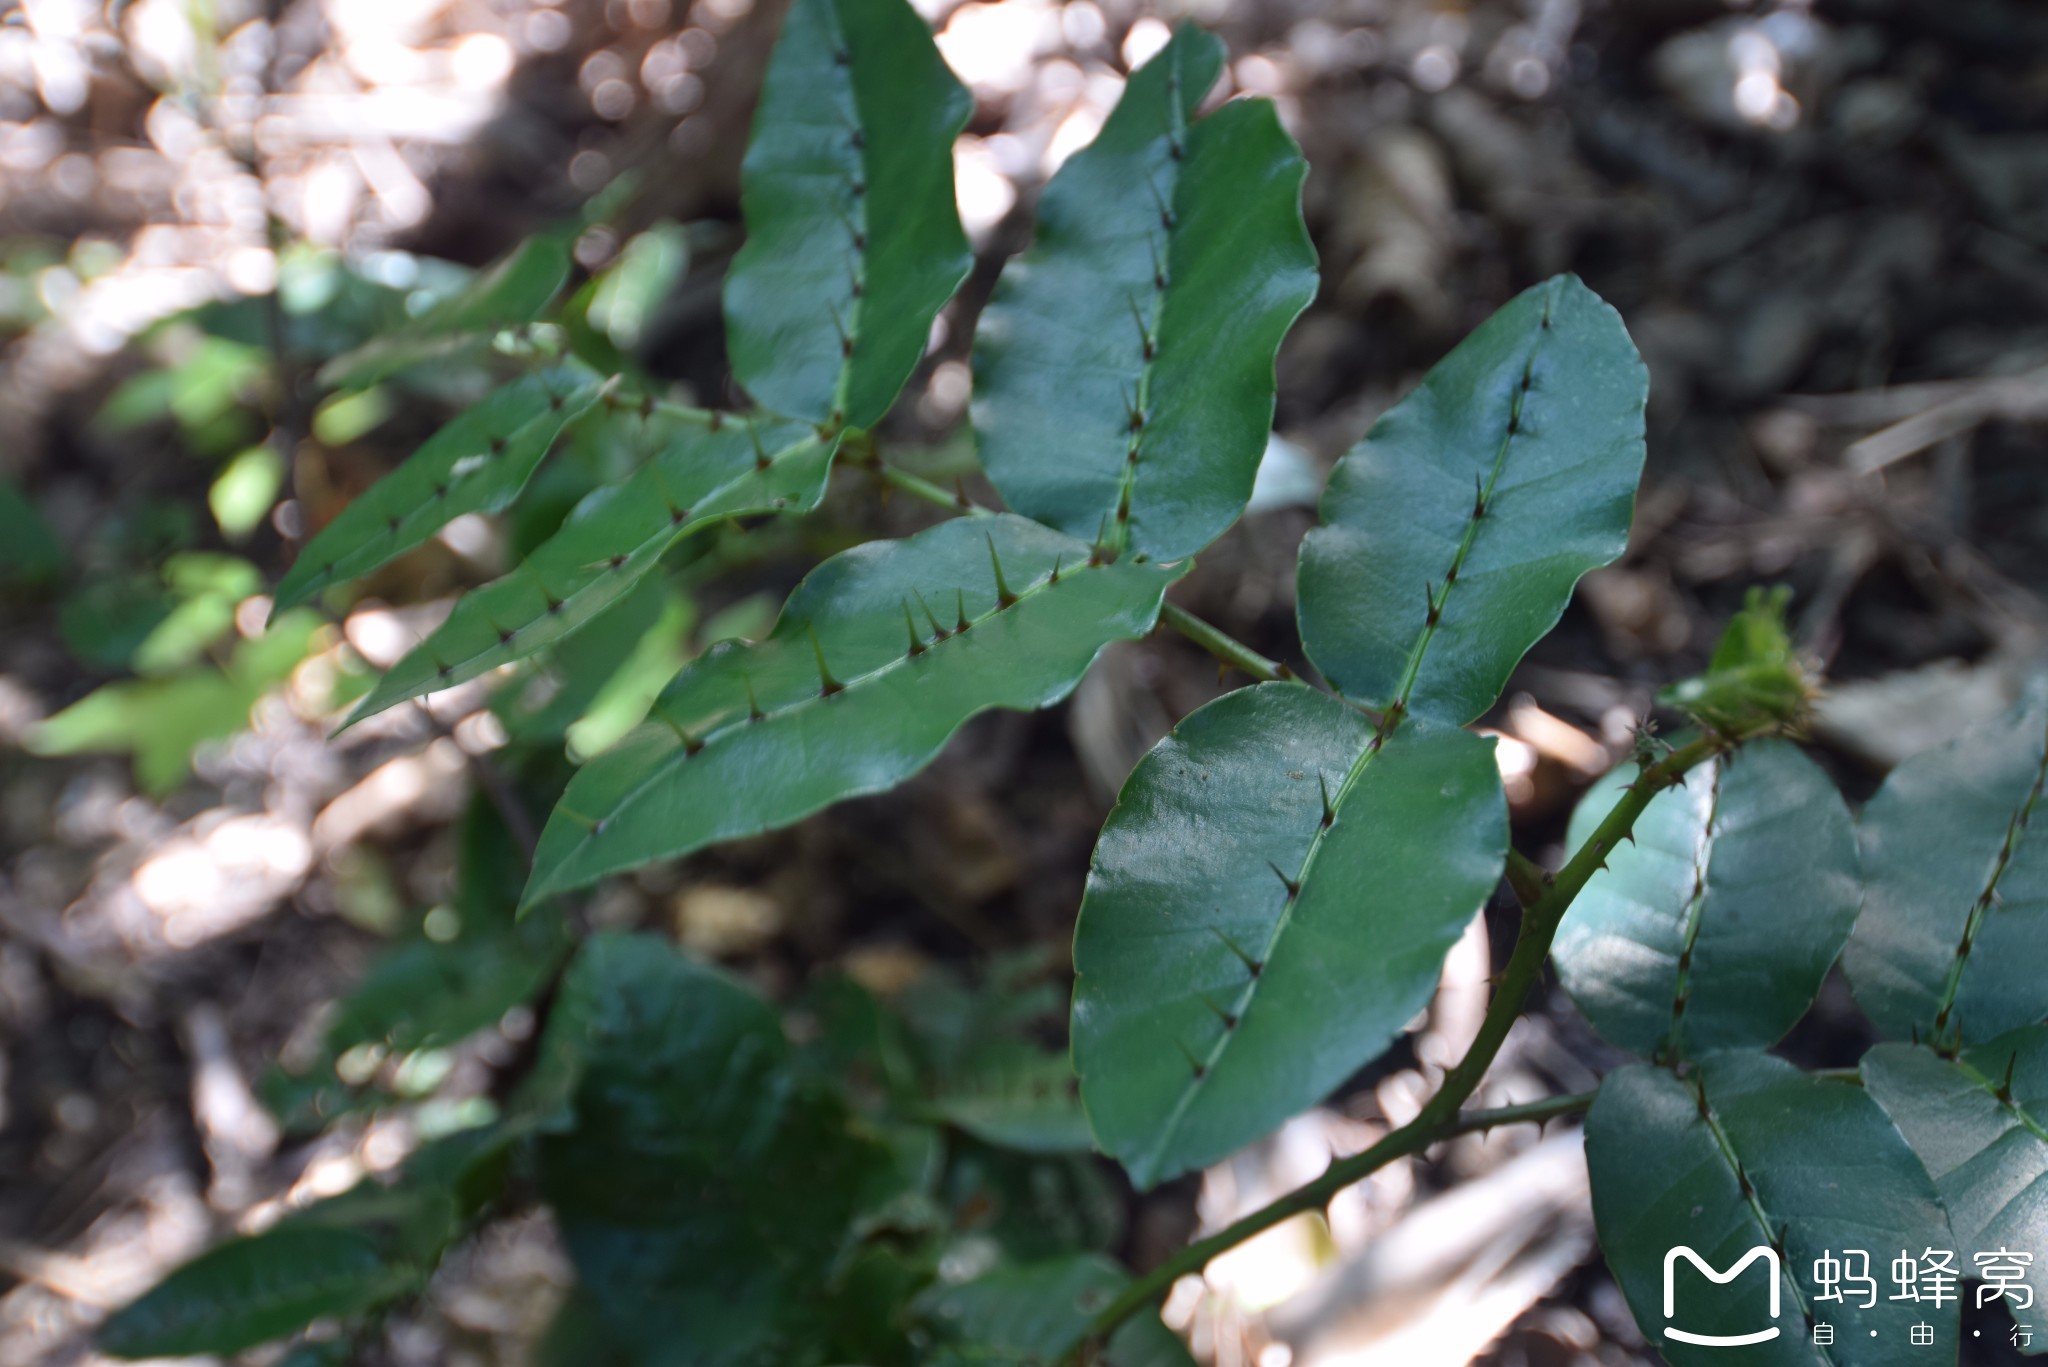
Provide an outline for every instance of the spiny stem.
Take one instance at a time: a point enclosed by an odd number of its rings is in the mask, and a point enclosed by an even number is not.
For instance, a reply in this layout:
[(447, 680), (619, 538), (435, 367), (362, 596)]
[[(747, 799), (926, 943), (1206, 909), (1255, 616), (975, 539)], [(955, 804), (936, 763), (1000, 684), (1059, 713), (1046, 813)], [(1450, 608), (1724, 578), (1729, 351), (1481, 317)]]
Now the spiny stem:
[[(1562, 915), (1613, 848), (1629, 831), (1654, 796), (1679, 782), (1690, 768), (1733, 747), (1736, 738), (1710, 733), (1683, 745), (1644, 769), (1587, 841), (1526, 907), (1514, 950), (1474, 1041), (1415, 1119), (1359, 1154), (1333, 1162), (1323, 1175), (1184, 1249), (1134, 1281), (1093, 1319), (1069, 1361), (1089, 1342), (1098, 1342), (1134, 1313), (1161, 1297), (1179, 1277), (1197, 1272), (1215, 1257), (1296, 1214), (1323, 1209), (1336, 1194), (1397, 1159), (1417, 1155), (1444, 1138), (1516, 1119), (1539, 1119), (1545, 1102), (1506, 1108), (1505, 1112), (1536, 1111), (1527, 1115), (1496, 1112), (1459, 1113), (1462, 1105), (1478, 1087), (1540, 975)], [(1580, 1097), (1554, 1099), (1564, 1110), (1579, 1109)]]
[(1220, 661), (1264, 682), (1275, 682), (1296, 678), (1285, 664), (1264, 657), (1207, 622), (1168, 601), (1162, 607), (1160, 621), (1196, 644)]

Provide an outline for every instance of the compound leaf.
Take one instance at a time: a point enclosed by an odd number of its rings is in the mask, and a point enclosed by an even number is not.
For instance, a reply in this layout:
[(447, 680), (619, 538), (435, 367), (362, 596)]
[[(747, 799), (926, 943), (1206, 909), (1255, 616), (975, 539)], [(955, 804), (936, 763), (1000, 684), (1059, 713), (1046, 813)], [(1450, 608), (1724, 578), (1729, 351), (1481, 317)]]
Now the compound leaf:
[[(1924, 1047), (1889, 1043), (1869, 1050), (1859, 1066), (1865, 1084), (1904, 1135), (1932, 1177), (1948, 1210), (1962, 1274), (1976, 1271), (1975, 1255), (2010, 1250), (2032, 1254), (2019, 1281), (2032, 1289), (2035, 1306), (2048, 1305), (2048, 1266), (2041, 1265), (2041, 1250), (2048, 1247), (2048, 1027), (2027, 1027), (1946, 1060)], [(2032, 1353), (2048, 1352), (2048, 1341), (2030, 1346)]]
[[(1709, 1056), (1685, 1079), (1653, 1066), (1631, 1065), (1607, 1074), (1586, 1124), (1586, 1148), (1599, 1241), (1645, 1335), (1673, 1367), (1712, 1367), (1738, 1357), (1748, 1367), (1887, 1367), (1956, 1359), (1957, 1309), (1888, 1298), (1890, 1262), (1901, 1251), (1951, 1247), (1948, 1222), (1932, 1183), (1896, 1128), (1866, 1092), (1852, 1083), (1815, 1078), (1768, 1054), (1733, 1052)], [(1877, 1280), (1870, 1307), (1839, 1277), (1845, 1299), (1822, 1303), (1814, 1263), (1832, 1254), (1844, 1277), (1866, 1273)], [(1759, 1263), (1727, 1286), (1717, 1287), (1679, 1260), (1684, 1249), (1720, 1274), (1731, 1272), (1760, 1247)], [(1735, 1352), (1678, 1337), (1768, 1333), (1772, 1336)], [(1774, 1318), (1768, 1291), (1773, 1244), (1782, 1262)], [(1815, 1345), (1808, 1315), (1835, 1328), (1833, 1346)], [(1934, 1343), (1912, 1346), (1909, 1333), (1916, 1322), (1931, 1325)], [(1855, 1249), (1868, 1255), (1861, 1272), (1844, 1255)]]
[(274, 612), (282, 612), (322, 590), (361, 575), (423, 543), (454, 518), (469, 513), (499, 511), (517, 497), (566, 424), (592, 405), (600, 390), (598, 378), (581, 367), (558, 364), (504, 384), (438, 430), (410, 458), (354, 500), (305, 545), (277, 588)]
[(1142, 1188), (1221, 1158), (1317, 1101), (1387, 1047), (1432, 995), (1444, 956), (1497, 885), (1507, 848), (1506, 806), (1490, 743), (1458, 729), (1410, 720), (1381, 743), (1365, 716), (1300, 684), (1279, 683), (1233, 692), (1190, 715), (1132, 772), (1097, 846), (1076, 934), (1072, 1040), (1083, 1100), (1098, 1141)]
[[(1853, 821), (1831, 780), (1792, 745), (1768, 739), (1692, 771), (1682, 785), (1658, 794), (1635, 824), (1633, 843), (1619, 845), (1570, 906), (1552, 949), (1561, 980), (1596, 1029), (1610, 1041), (1643, 1056), (1667, 1060), (1725, 1048), (1770, 1046), (1805, 1013), (1854, 924), (1861, 897)], [(1574, 812), (1567, 847), (1582, 848), (1635, 774), (1632, 765), (1594, 786)]]
[(536, 548), (515, 571), (462, 597), (446, 621), (388, 672), (348, 719), (352, 724), (402, 701), (457, 684), (553, 646), (626, 597), (677, 540), (706, 525), (743, 514), (812, 511), (823, 496), (838, 439), (821, 439), (806, 425), (771, 419), (744, 419), (670, 405), (618, 413), (610, 421), (642, 427), (634, 442), (651, 455), (625, 480), (586, 495), (556, 534)]
[(1858, 1001), (1886, 1037), (1947, 1043), (1984, 1041), (2048, 1017), (2048, 979), (2040, 972), (2040, 946), (2048, 940), (2048, 840), (2029, 821), (2039, 815), (2048, 771), (2048, 681), (2035, 684), (2017, 707), (1947, 745), (1908, 760), (1895, 769), (1862, 813), (1860, 836), (1866, 889), (1864, 911), (1844, 956), (1844, 969)]
[[(933, 1288), (919, 1298), (916, 1307), (939, 1344), (927, 1367), (1027, 1367), (1059, 1361), (1081, 1340), (1093, 1315), (1103, 1308), (1129, 1280), (1122, 1268), (1100, 1255), (1081, 1254), (1048, 1261), (1001, 1269), (970, 1282)], [(1153, 1314), (1141, 1312), (1110, 1337), (1103, 1367), (1192, 1367), (1193, 1360), (1184, 1344)]]
[(1316, 257), (1301, 217), (1300, 192), (1307, 165), (1267, 100), (1236, 101), (1197, 121), (1193, 115), (1223, 66), (1222, 44), (1193, 26), (1183, 26), (1160, 53), (1136, 72), (1095, 142), (1065, 162), (1039, 200), (1035, 245), (1007, 266), (977, 331), (974, 423), (983, 462), (1009, 507), (1074, 535), (1092, 538), (1106, 527), (1108, 543), (1165, 561), (1194, 553), (1221, 534), (1244, 509), (1266, 444), (1275, 400), (1274, 359), (1280, 340), (1316, 291)]
[(1378, 709), (1395, 705), (1457, 725), (1491, 707), (1523, 653), (1555, 625), (1581, 575), (1618, 557), (1626, 545), (1636, 487), (1643, 464), (1647, 372), (1615, 311), (1568, 274), (1534, 287), (1512, 300), (1456, 347), (1339, 462), (1324, 492), (1320, 525), (1304, 539), (1299, 568), (1299, 615), (1305, 650), (1326, 679), (1343, 694)]
[(685, 668), (657, 699), (649, 723), (579, 771), (545, 826), (525, 901), (587, 884), (605, 874), (791, 823), (842, 798), (885, 790), (924, 767), (961, 723), (989, 707), (1034, 710), (1065, 698), (1103, 645), (1150, 631), (1166, 586), (1184, 570), (1137, 563), (1091, 564), (1088, 547), (1018, 517), (958, 518), (904, 540), (867, 543), (827, 560), (793, 593), (770, 635), (757, 645), (722, 644)]
[(742, 173), (742, 207), (747, 237), (725, 282), (725, 313), (734, 375), (756, 401), (772, 411), (817, 422), (868, 428), (884, 415), (924, 352), (933, 319), (967, 274), (972, 258), (956, 212), (952, 147), (973, 103), (941, 58), (924, 23), (904, 0), (794, 0), (768, 69)]

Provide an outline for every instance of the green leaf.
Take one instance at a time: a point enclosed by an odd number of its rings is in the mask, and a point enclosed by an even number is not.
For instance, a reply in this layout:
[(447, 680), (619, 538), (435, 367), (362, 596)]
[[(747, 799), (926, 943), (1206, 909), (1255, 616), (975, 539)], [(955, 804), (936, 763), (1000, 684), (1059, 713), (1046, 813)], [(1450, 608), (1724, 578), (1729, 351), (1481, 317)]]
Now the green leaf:
[(822, 499), (838, 440), (821, 440), (805, 425), (772, 420), (736, 419), (701, 410), (663, 404), (650, 410), (618, 412), (610, 421), (640, 428), (646, 459), (625, 481), (593, 491), (579, 503), (562, 527), (509, 574), (465, 595), (440, 627), (388, 671), (347, 720), (349, 726), (405, 700), (457, 684), (555, 645), (626, 596), (680, 537), (727, 518), (754, 513), (811, 511)]
[(1300, 684), (1282, 683), (1235, 691), (1190, 715), (1142, 761), (1127, 781), (1097, 846), (1076, 934), (1072, 1039), (1084, 1102), (1098, 1141), (1144, 1187), (1220, 1159), (1311, 1105), (1384, 1050), (1431, 997), (1445, 955), (1498, 883), (1507, 845), (1506, 806), (1490, 742), (1456, 729), (1411, 720), (1381, 744), (1365, 716)]
[(2014, 709), (1938, 749), (1913, 757), (1895, 769), (1862, 813), (1860, 836), (1866, 889), (1864, 911), (1844, 956), (1844, 969), (1859, 1002), (1886, 1038), (1968, 1043), (1987, 1040), (2048, 1017), (2048, 979), (2040, 973), (2040, 947), (2048, 941), (2048, 841), (2028, 819), (2039, 814), (2048, 773), (2048, 681), (2038, 681)]
[(558, 917), (538, 913), (523, 920), (518, 928), (502, 934), (465, 935), (446, 945), (423, 940), (404, 945), (386, 955), (342, 1003), (328, 1034), (327, 1048), (336, 1055), (360, 1044), (375, 1044), (402, 1053), (453, 1043), (499, 1020), (511, 1008), (529, 1000), (547, 980), (567, 949), (568, 937)]
[(420, 1269), (390, 1261), (379, 1240), (364, 1230), (303, 1223), (281, 1225), (263, 1234), (230, 1241), (183, 1265), (141, 1298), (112, 1316), (99, 1332), (99, 1347), (116, 1357), (137, 1358), (230, 1353), (294, 1332), (318, 1318), (362, 1312), (416, 1289), (424, 1280)]
[[(1853, 822), (1832, 781), (1794, 746), (1767, 739), (1691, 771), (1682, 785), (1656, 795), (1635, 825), (1633, 842), (1616, 847), (1573, 903), (1558, 931), (1552, 952), (1563, 984), (1600, 1034), (1621, 1047), (1661, 1061), (1722, 1049), (1771, 1046), (1805, 1013), (1855, 923), (1861, 896)], [(1572, 816), (1566, 847), (1583, 848), (1636, 774), (1628, 765), (1591, 789)]]
[(372, 384), (409, 368), (476, 347), (481, 333), (534, 320), (546, 308), (568, 276), (574, 230), (558, 229), (528, 238), (402, 330), (381, 336), (327, 363), (317, 375), (321, 385), (352, 390)]
[[(2010, 1250), (2034, 1254), (2020, 1281), (2032, 1289), (2035, 1310), (2048, 1302), (2048, 1122), (2048, 1028), (2033, 1025), (1945, 1060), (1923, 1046), (1881, 1044), (1865, 1054), (1860, 1067), (1866, 1086), (1897, 1125), (1932, 1177), (1949, 1212), (1961, 1273), (1976, 1273), (1976, 1254)], [(2048, 1352), (2048, 1340), (2038, 1335), (2030, 1353)]]
[(276, 611), (286, 610), (326, 588), (362, 575), (426, 541), (454, 518), (472, 512), (498, 512), (519, 494), (565, 424), (594, 403), (600, 389), (596, 376), (578, 366), (552, 366), (505, 384), (438, 430), (409, 459), (361, 495), (306, 544), (276, 590)]
[(208, 504), (225, 538), (233, 544), (245, 540), (269, 514), (284, 486), (286, 474), (282, 458), (268, 444), (248, 447), (234, 456), (224, 465), (208, 491)]
[[(926, 1367), (1037, 1367), (1057, 1361), (1079, 1343), (1092, 1319), (1128, 1281), (1127, 1273), (1105, 1257), (1080, 1255), (997, 1271), (970, 1282), (934, 1288), (919, 1298), (917, 1308), (939, 1342)], [(1141, 1312), (1111, 1336), (1103, 1367), (1192, 1367), (1193, 1360), (1184, 1344), (1151, 1313)]]
[(533, 320), (547, 307), (567, 277), (571, 264), (572, 228), (558, 228), (526, 238), (503, 257), (474, 276), (462, 288), (435, 304), (419, 321), (419, 331), (426, 333), (450, 333), (495, 328)]
[(1275, 404), (1274, 356), (1283, 336), (1316, 291), (1316, 257), (1301, 216), (1300, 193), (1307, 165), (1267, 100), (1236, 101), (1197, 121), (1193, 115), (1224, 64), (1220, 41), (1184, 25), (1164, 50), (1136, 72), (1095, 142), (1065, 162), (1039, 200), (1035, 244), (1006, 268), (977, 330), (974, 422), (982, 460), (1009, 507), (1068, 532), (1166, 561), (1194, 553), (1220, 535), (1245, 508), (1268, 436)]
[(1787, 629), (1785, 615), (1792, 591), (1782, 586), (1769, 591), (1752, 587), (1745, 596), (1745, 606), (1729, 621), (1705, 673), (1660, 691), (1658, 702), (1686, 713), (1707, 728), (1735, 737), (1798, 724), (1810, 705), (1813, 687)]
[[(1674, 1367), (1712, 1367), (1737, 1359), (1748, 1367), (1885, 1367), (1956, 1360), (1957, 1309), (1891, 1299), (1890, 1263), (1901, 1251), (1951, 1247), (1948, 1223), (1931, 1182), (1898, 1131), (1864, 1090), (1847, 1082), (1814, 1078), (1767, 1054), (1730, 1053), (1708, 1057), (1686, 1080), (1649, 1065), (1631, 1065), (1608, 1074), (1586, 1124), (1586, 1149), (1600, 1243), (1646, 1337)], [(1778, 1315), (1768, 1314), (1768, 1266), (1761, 1261), (1729, 1284), (1717, 1287), (1681, 1260), (1673, 1273), (1674, 1312), (1664, 1314), (1665, 1259), (1672, 1248), (1687, 1247), (1719, 1273), (1729, 1272), (1753, 1249), (1776, 1241), (1784, 1251)], [(1871, 1309), (1844, 1283), (1848, 1301), (1821, 1302), (1813, 1265), (1826, 1253), (1841, 1259), (1847, 1250), (1864, 1250), (1878, 1287)], [(1667, 1328), (1698, 1335), (1739, 1335), (1774, 1326), (1776, 1338), (1737, 1350), (1679, 1342)], [(1809, 1328), (1808, 1311), (1836, 1328), (1834, 1347), (1816, 1347)], [(1934, 1326), (1934, 1345), (1909, 1346), (1910, 1327), (1923, 1321)]]
[(1150, 631), (1166, 586), (1184, 570), (1133, 563), (1090, 565), (1088, 547), (1018, 518), (1001, 516), (948, 521), (906, 540), (867, 543), (827, 560), (792, 594), (770, 636), (755, 646), (717, 646), (683, 671), (655, 703), (650, 722), (580, 770), (546, 824), (525, 901), (585, 885), (609, 873), (786, 825), (843, 798), (885, 790), (924, 767), (962, 723), (987, 708), (1036, 709), (1064, 699), (1103, 645)]
[(65, 565), (65, 552), (34, 502), (10, 479), (0, 476), (0, 585), (12, 589), (50, 584), (60, 577)]
[(119, 681), (102, 687), (36, 726), (29, 734), (26, 747), (35, 754), (133, 753), (138, 782), (150, 793), (167, 793), (185, 777), (192, 752), (202, 743), (234, 734), (246, 727), (249, 711), (266, 690), (285, 680), (310, 650), (320, 623), (312, 612), (295, 612), (275, 621), (262, 636), (238, 642), (225, 670), (208, 662), (172, 676)]
[(1093, 1147), (1090, 1128), (1077, 1096), (1073, 1068), (1065, 1052), (1049, 1053), (1018, 1039), (988, 1044), (938, 1078), (932, 1108), (939, 1118), (992, 1145), (1037, 1153), (1089, 1152)]
[(637, 1362), (698, 1365), (820, 1363), (824, 1288), (856, 1215), (881, 1203), (895, 1174), (887, 1149), (854, 1133), (838, 1104), (802, 1086), (788, 1065), (788, 1047), (775, 1011), (737, 983), (650, 938), (602, 935), (588, 941), (567, 975), (548, 1028), (547, 1049), (579, 1055), (582, 1078), (574, 1093), (576, 1129), (541, 1144), (541, 1179), (586, 1294), (615, 1335), (633, 1345)]
[(733, 374), (757, 403), (791, 417), (866, 429), (881, 418), (924, 353), (933, 319), (965, 277), (972, 260), (956, 211), (951, 148), (972, 110), (971, 98), (943, 62), (922, 19), (902, 0), (794, 0), (768, 68), (742, 173), (742, 207), (747, 237), (726, 279), (724, 301)]
[(1645, 369), (1616, 312), (1572, 276), (1558, 276), (1519, 295), (1464, 340), (1337, 465), (1323, 498), (1321, 521), (1303, 542), (1299, 574), (1299, 613), (1305, 649), (1325, 678), (1347, 696), (1379, 709), (1399, 704), (1416, 713), (1463, 725), (1491, 707), (1521, 656), (1556, 624), (1579, 577), (1624, 551), (1644, 455)]
[(484, 1132), (444, 1141), (419, 1150), (393, 1185), (366, 1182), (285, 1219), (267, 1231), (227, 1241), (178, 1268), (139, 1299), (115, 1313), (99, 1330), (99, 1347), (116, 1356), (134, 1358), (231, 1353), (294, 1332), (321, 1318), (357, 1314), (423, 1289), (442, 1253), (483, 1199), (474, 1166), (505, 1146), (503, 1138)]

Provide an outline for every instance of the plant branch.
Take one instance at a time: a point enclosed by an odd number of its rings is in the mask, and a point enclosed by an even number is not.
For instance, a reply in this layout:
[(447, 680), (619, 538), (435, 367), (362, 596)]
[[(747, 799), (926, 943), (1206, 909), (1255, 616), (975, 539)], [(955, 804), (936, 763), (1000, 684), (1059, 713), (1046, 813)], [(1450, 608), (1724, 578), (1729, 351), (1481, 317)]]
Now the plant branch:
[(1264, 657), (1204, 620), (1170, 602), (1162, 604), (1160, 623), (1178, 632), (1227, 666), (1237, 669), (1263, 682), (1290, 680), (1296, 677), (1285, 664)]
[[(1398, 1158), (1415, 1156), (1445, 1138), (1489, 1125), (1544, 1116), (1480, 1112), (1462, 1116), (1461, 1107), (1479, 1085), (1540, 977), (1555, 931), (1568, 906), (1658, 793), (1677, 784), (1690, 769), (1734, 746), (1735, 737), (1710, 732), (1672, 751), (1643, 769), (1588, 840), (1526, 907), (1514, 950), (1474, 1041), (1415, 1119), (1359, 1154), (1334, 1161), (1321, 1176), (1184, 1249), (1134, 1281), (1093, 1320), (1081, 1342), (1099, 1341), (1135, 1312), (1162, 1296), (1179, 1277), (1198, 1271), (1213, 1258), (1297, 1214), (1322, 1209), (1339, 1192)], [(1532, 1107), (1509, 1107), (1507, 1113), (1526, 1111)]]

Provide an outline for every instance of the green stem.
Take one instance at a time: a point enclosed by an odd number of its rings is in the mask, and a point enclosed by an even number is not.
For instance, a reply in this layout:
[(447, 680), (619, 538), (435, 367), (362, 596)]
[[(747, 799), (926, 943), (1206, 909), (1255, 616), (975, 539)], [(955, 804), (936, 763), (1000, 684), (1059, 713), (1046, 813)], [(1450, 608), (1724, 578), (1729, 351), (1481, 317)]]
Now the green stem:
[(1264, 657), (1209, 623), (1168, 601), (1162, 605), (1160, 621), (1199, 646), (1224, 664), (1237, 669), (1263, 682), (1275, 682), (1292, 679), (1296, 676), (1285, 664)]
[(971, 517), (986, 517), (994, 515), (993, 510), (981, 506), (965, 498), (964, 494), (948, 490), (937, 484), (920, 476), (886, 464), (877, 457), (869, 468), (885, 483), (897, 489), (940, 506), (944, 506)]
[(1443, 1133), (1442, 1137), (1485, 1132), (1507, 1125), (1525, 1123), (1544, 1124), (1551, 1120), (1581, 1113), (1590, 1108), (1596, 1096), (1596, 1090), (1562, 1095), (1495, 1108), (1463, 1111)]
[[(1398, 1158), (1415, 1156), (1446, 1137), (1511, 1120), (1545, 1117), (1487, 1112), (1461, 1114), (1461, 1108), (1483, 1079), (1540, 976), (1559, 922), (1574, 899), (1658, 793), (1677, 784), (1692, 767), (1733, 747), (1735, 738), (1709, 733), (1687, 743), (1644, 769), (1585, 843), (1559, 871), (1547, 877), (1541, 892), (1526, 906), (1514, 950), (1472, 1045), (1413, 1120), (1361, 1153), (1334, 1161), (1323, 1175), (1187, 1247), (1137, 1279), (1095, 1317), (1080, 1342), (1099, 1341), (1139, 1309), (1161, 1297), (1178, 1278), (1198, 1271), (1215, 1257), (1299, 1213), (1323, 1209), (1336, 1194)], [(1575, 1110), (1582, 1098), (1555, 1098)], [(1549, 1103), (1532, 1103), (1506, 1112), (1527, 1111)]]

